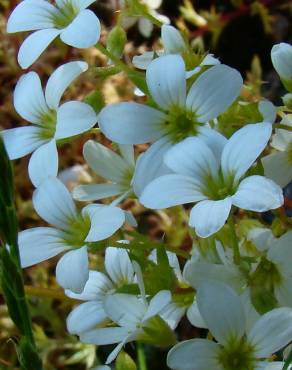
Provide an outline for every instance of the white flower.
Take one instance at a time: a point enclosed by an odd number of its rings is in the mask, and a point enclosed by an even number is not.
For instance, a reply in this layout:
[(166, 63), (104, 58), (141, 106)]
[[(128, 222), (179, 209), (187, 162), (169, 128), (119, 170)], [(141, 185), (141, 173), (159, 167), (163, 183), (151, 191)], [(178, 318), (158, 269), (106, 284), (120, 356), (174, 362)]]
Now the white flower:
[(273, 65), (275, 69), (279, 75), (284, 85), (287, 89), (288, 91), (292, 91), (292, 61), (291, 63), (292, 57), (292, 46), (286, 43), (282, 43), (274, 45), (271, 51), (271, 57)]
[(167, 362), (169, 367), (176, 370), (233, 370), (262, 369), (270, 364), (264, 360), (288, 344), (292, 338), (292, 310), (289, 308), (281, 308), (270, 311), (258, 319), (250, 329), (246, 325), (247, 318), (245, 310), (240, 298), (231, 288), (221, 283), (204, 283), (199, 289), (197, 296), (199, 309), (211, 333), (218, 343), (205, 339), (193, 339), (182, 342), (172, 348), (168, 354)]
[(109, 237), (122, 226), (125, 220), (125, 214), (121, 209), (111, 206), (95, 204), (89, 205), (83, 208), (81, 212), (78, 212), (69, 192), (62, 182), (56, 178), (49, 178), (42, 183), (35, 191), (33, 195), (33, 204), (36, 211), (43, 219), (54, 227), (37, 227), (20, 232), (18, 237), (21, 263), (22, 267), (27, 267), (51, 258), (62, 252), (66, 252), (59, 261), (56, 268), (56, 277), (59, 284), (65, 289), (69, 289), (77, 293), (81, 293), (89, 277), (87, 250), (88, 243), (94, 242), (105, 239)]
[(237, 71), (225, 65), (217, 65), (202, 73), (187, 92), (185, 63), (180, 55), (167, 55), (158, 58), (151, 62), (146, 71), (147, 84), (152, 97), (159, 108), (153, 108), (149, 106), (132, 102), (125, 102), (110, 105), (102, 109), (98, 116), (99, 125), (103, 133), (111, 140), (121, 144), (138, 144), (152, 142), (164, 137), (174, 144), (191, 135), (201, 134), (205, 136), (212, 130), (202, 127), (209, 121), (215, 118), (229, 107), (238, 95), (242, 84), (242, 78)]
[[(292, 230), (288, 231), (279, 238), (275, 238), (271, 230), (269, 229), (257, 228), (251, 231), (248, 237), (263, 254), (260, 262), (254, 272), (255, 282), (261, 278), (261, 285), (263, 289), (266, 284), (281, 306), (287, 306), (292, 307), (292, 272), (291, 268), (292, 252)], [(249, 279), (253, 284), (252, 275)]]
[[(215, 137), (211, 146), (207, 146), (200, 138), (193, 137), (188, 138), (171, 148), (165, 155), (165, 164), (176, 173), (167, 175), (156, 179), (146, 187), (140, 198), (140, 202), (148, 208), (156, 209), (165, 208), (186, 203), (198, 202), (191, 210), (189, 223), (200, 237), (207, 237), (218, 231), (225, 223), (229, 215), (232, 205), (240, 208), (257, 212), (262, 212), (280, 207), (283, 203), (282, 189), (271, 180), (261, 176), (254, 175), (240, 180), (265, 148), (271, 135), (272, 128), (270, 123), (249, 124), (239, 130), (228, 140), (222, 136), (216, 143)], [(221, 135), (217, 134), (216, 138)]]
[[(137, 68), (146, 70), (150, 63), (155, 59), (157, 55), (160, 56), (170, 54), (181, 54), (187, 51), (187, 46), (180, 32), (174, 27), (170, 25), (163, 25), (161, 29), (161, 41), (163, 46), (163, 50), (155, 51), (147, 51), (142, 54), (138, 56), (134, 56), (132, 61), (134, 66)], [(220, 64), (220, 62), (218, 59), (214, 58), (212, 54), (207, 54), (196, 68), (190, 71), (186, 72), (186, 77), (189, 78), (194, 74), (199, 72), (203, 66), (210, 66)]]
[(28, 68), (42, 53), (51, 42), (59, 35), (63, 42), (71, 46), (79, 48), (87, 48), (96, 44), (100, 36), (100, 22), (94, 13), (86, 8), (96, 0), (56, 0), (55, 6), (45, 0), (22, 0), (14, 10), (8, 20), (7, 27), (7, 32), (11, 33), (27, 31), (36, 31), (26, 38), (20, 48), (18, 56), (18, 62), (22, 68)]
[(126, 196), (130, 196), (135, 193), (138, 197), (146, 185), (159, 176), (172, 172), (162, 163), (162, 157), (169, 147), (168, 143), (163, 140), (155, 144), (145, 153), (141, 154), (135, 163), (134, 150), (133, 145), (119, 145), (120, 155), (99, 143), (90, 140), (85, 143), (83, 150), (83, 155), (90, 168), (98, 175), (109, 181), (108, 183), (96, 184), (80, 185), (75, 188), (73, 192), (73, 197), (78, 200), (83, 201), (97, 200), (114, 196), (120, 196), (113, 202), (116, 204), (123, 200)]
[[(271, 146), (277, 150), (277, 153), (276, 151), (262, 158), (262, 162), (264, 167), (264, 172), (266, 176), (270, 178), (277, 183), (282, 187), (285, 187), (292, 179), (292, 132), (287, 130), (281, 129), (276, 129), (271, 142)], [(292, 127), (292, 115), (288, 114), (282, 119), (281, 124), (288, 125), (286, 126)]]
[(67, 318), (67, 329), (72, 334), (78, 334), (93, 329), (107, 319), (107, 315), (104, 309), (104, 301), (107, 296), (116, 292), (117, 289), (125, 285), (132, 284), (134, 283), (134, 270), (130, 259), (128, 255), (127, 250), (118, 248), (108, 247), (105, 252), (105, 273), (94, 271), (89, 271), (89, 278), (85, 285), (84, 289), (81, 294), (77, 294), (68, 290), (65, 291), (66, 295), (72, 298), (80, 300), (85, 302), (79, 305), (72, 310)]
[(82, 133), (88, 130), (96, 124), (97, 120), (97, 116), (93, 109), (89, 105), (79, 101), (70, 101), (60, 105), (61, 98), (65, 90), (75, 78), (76, 78), (83, 72), (87, 70), (88, 66), (85, 62), (78, 61), (66, 63), (55, 70), (48, 80), (44, 95), (39, 76), (34, 72), (30, 72), (22, 76), (16, 86), (14, 93), (14, 106), (19, 115), (34, 125), (4, 130), (2, 133), (7, 152), (11, 160), (19, 158), (33, 152), (29, 164), (29, 175), (31, 180), (36, 187), (48, 176), (56, 176), (58, 169), (58, 157), (56, 145), (57, 140), (68, 138)]
[(80, 338), (82, 342), (100, 345), (119, 343), (107, 358), (106, 364), (112, 362), (125, 344), (138, 338), (139, 335), (143, 333), (143, 326), (147, 324), (148, 320), (161, 313), (163, 309), (167, 306), (171, 299), (171, 295), (169, 291), (163, 290), (159, 292), (148, 302), (146, 298), (144, 285), (141, 270), (138, 264), (133, 261), (133, 264), (141, 294), (141, 297), (128, 294), (118, 294), (108, 295), (104, 301), (104, 308), (107, 315), (111, 320), (119, 326), (102, 328), (95, 329), (81, 333)]
[[(153, 25), (151, 21), (146, 18), (142, 17), (125, 17), (122, 19), (123, 25), (125, 28), (129, 28), (133, 26), (137, 21), (138, 25), (138, 28), (140, 32), (144, 37), (149, 38), (153, 30)], [(155, 18), (163, 23), (170, 23), (170, 22), (169, 18), (165, 16), (158, 13), (157, 10), (161, 5), (162, 4), (162, 0), (142, 0), (142, 3), (147, 6), (148, 10), (149, 13)], [(120, 4), (122, 8), (126, 5), (124, 0), (119, 0)]]

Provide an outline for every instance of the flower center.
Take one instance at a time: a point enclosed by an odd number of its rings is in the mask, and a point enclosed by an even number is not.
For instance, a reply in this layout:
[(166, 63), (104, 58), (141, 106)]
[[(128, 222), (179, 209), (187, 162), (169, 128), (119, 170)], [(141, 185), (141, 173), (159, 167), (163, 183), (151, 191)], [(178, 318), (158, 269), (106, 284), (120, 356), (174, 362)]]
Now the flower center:
[(71, 221), (68, 231), (66, 231), (64, 237), (64, 241), (69, 245), (77, 248), (81, 247), (85, 244), (85, 240), (89, 232), (91, 226), (91, 222), (89, 216), (85, 216), (79, 215), (79, 216)]
[(126, 172), (125, 172), (122, 180), (120, 185), (124, 188), (125, 191), (129, 190), (129, 189), (131, 186), (132, 181), (134, 174), (134, 167), (129, 167)]
[(78, 8), (74, 6), (71, 0), (63, 0), (62, 2), (62, 6), (56, 6), (58, 10), (58, 12), (54, 17), (54, 23), (57, 29), (62, 29), (68, 26), (73, 20), (76, 16), (78, 14), (79, 10)]
[(40, 139), (45, 140), (47, 140), (53, 138), (55, 134), (56, 129), (57, 117), (57, 113), (55, 110), (51, 110), (47, 113), (44, 113), (42, 116), (41, 121), (42, 123), (41, 128)]
[(225, 346), (220, 349), (218, 356), (218, 360), (222, 367), (226, 370), (254, 370), (255, 361), (254, 356), (254, 348), (243, 338), (238, 340), (231, 339)]
[(233, 195), (236, 191), (238, 185), (234, 183), (234, 176), (230, 175), (227, 179), (223, 177), (222, 171), (220, 170), (219, 169), (218, 176), (215, 178), (210, 174), (207, 175), (204, 180), (204, 187), (202, 190), (203, 194), (207, 196), (209, 199), (214, 200), (220, 200), (224, 199), (229, 196)]
[(174, 106), (176, 107), (171, 108), (168, 114), (166, 119), (163, 123), (163, 128), (166, 132), (166, 133), (171, 139), (173, 143), (177, 143), (189, 136), (196, 136), (198, 132), (198, 126), (203, 125), (196, 120), (196, 116), (194, 112), (188, 111), (180, 107)]

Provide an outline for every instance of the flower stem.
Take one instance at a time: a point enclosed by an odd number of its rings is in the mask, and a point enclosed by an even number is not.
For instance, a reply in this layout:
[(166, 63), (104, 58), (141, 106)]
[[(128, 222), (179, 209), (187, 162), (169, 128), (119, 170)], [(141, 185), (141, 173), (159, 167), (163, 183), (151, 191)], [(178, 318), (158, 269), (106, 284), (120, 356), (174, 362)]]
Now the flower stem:
[(137, 344), (137, 352), (138, 362), (139, 370), (147, 370), (147, 365), (145, 355), (144, 349), (142, 344), (138, 343)]
[(239, 245), (235, 227), (234, 216), (231, 212), (230, 215), (228, 219), (228, 223), (230, 231), (231, 239), (234, 255), (234, 263), (238, 265), (240, 264), (241, 257), (240, 256)]

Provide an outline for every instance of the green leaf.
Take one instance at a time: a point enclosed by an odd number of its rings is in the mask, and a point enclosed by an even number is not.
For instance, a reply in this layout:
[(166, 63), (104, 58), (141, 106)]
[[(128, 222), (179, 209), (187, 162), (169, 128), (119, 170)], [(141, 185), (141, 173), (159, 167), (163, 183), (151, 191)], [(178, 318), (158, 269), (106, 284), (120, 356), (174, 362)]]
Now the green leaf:
[(25, 370), (42, 370), (42, 364), (38, 356), (38, 354), (34, 346), (31, 345), (30, 341), (28, 341), (26, 337), (22, 337), (24, 338), (21, 338), (20, 343), (17, 350), (18, 354), (19, 361), (22, 369)]
[(110, 31), (107, 38), (107, 42), (106, 46), (108, 51), (114, 55), (115, 57), (120, 58), (123, 54), (124, 48), (127, 41), (127, 36), (125, 31), (121, 26), (117, 25)]
[(115, 366), (116, 370), (136, 370), (137, 368), (135, 363), (133, 360), (126, 352), (122, 351), (121, 351), (118, 356), (116, 360)]

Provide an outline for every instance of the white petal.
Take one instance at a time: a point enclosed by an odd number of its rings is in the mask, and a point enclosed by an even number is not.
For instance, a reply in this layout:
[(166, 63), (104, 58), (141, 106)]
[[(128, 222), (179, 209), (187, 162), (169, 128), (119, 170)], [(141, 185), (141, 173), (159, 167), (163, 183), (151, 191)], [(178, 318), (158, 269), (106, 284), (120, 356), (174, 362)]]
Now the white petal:
[(45, 29), (36, 31), (27, 37), (22, 44), (19, 50), (18, 57), (18, 62), (20, 66), (24, 69), (28, 68), (29, 66), (33, 64), (36, 60), (43, 52), (52, 41), (60, 34), (60, 30), (52, 28), (50, 29)]
[(127, 336), (121, 343), (119, 343), (109, 355), (106, 360), (106, 364), (110, 364), (111, 362), (115, 360), (119, 352), (120, 352), (127, 341), (127, 337), (128, 338)]
[(183, 273), (184, 279), (188, 281), (195, 289), (198, 289), (200, 285), (206, 281), (218, 281), (230, 286), (234, 289), (241, 289), (245, 284), (245, 279), (238, 268), (233, 265), (229, 265), (217, 264), (205, 262), (190, 262), (185, 265), (184, 271)]
[(275, 290), (275, 295), (280, 305), (281, 306), (288, 307), (292, 308), (292, 277), (285, 277), (280, 284), (279, 284), (274, 288)]
[(173, 174), (162, 176), (156, 179), (146, 186), (139, 200), (142, 204), (148, 208), (155, 209), (161, 209), (183, 204), (195, 202), (207, 198), (200, 192), (200, 185), (197, 181), (190, 177), (181, 175)]
[(127, 161), (119, 155), (105, 146), (92, 140), (88, 140), (85, 144), (83, 148), (83, 154), (86, 161), (96, 174), (104, 178), (112, 181), (118, 183), (123, 182), (131, 167)]
[(104, 345), (117, 343), (124, 340), (124, 338), (126, 338), (128, 334), (128, 330), (127, 328), (115, 327), (110, 327), (106, 328), (102, 328), (96, 329), (82, 333), (81, 332), (80, 339), (82, 342), (87, 343), (99, 345)]
[(38, 263), (48, 259), (55, 256), (60, 253), (68, 249), (68, 247), (64, 244), (62, 232), (53, 228), (43, 227), (37, 227), (20, 232), (18, 236), (19, 250), (21, 262), (21, 267), (27, 267)]
[(186, 103), (187, 107), (196, 113), (199, 122), (206, 122), (217, 117), (217, 116), (225, 111), (233, 102), (239, 94), (243, 81), (241, 76), (238, 71), (225, 65), (218, 64), (201, 74), (191, 87), (188, 94)]
[(269, 210), (278, 208), (282, 206), (284, 202), (283, 194), (282, 190), (280, 186), (276, 184), (271, 180), (262, 176), (255, 175), (246, 178), (241, 182), (236, 192), (232, 197), (232, 203), (236, 206), (240, 208), (257, 212), (264, 212)]
[(97, 121), (97, 117), (96, 114), (91, 106), (85, 103), (77, 101), (70, 101), (65, 103), (60, 106), (57, 112), (57, 121), (55, 137), (57, 139), (61, 139), (71, 137), (82, 133), (87, 131), (95, 125)]
[(140, 104), (132, 102), (132, 103), (124, 102), (126, 103), (120, 103), (109, 105), (102, 109), (98, 116), (98, 124), (103, 134), (112, 141), (122, 144), (139, 144), (154, 141), (161, 137), (163, 133), (161, 126), (165, 118), (165, 114), (156, 109)]
[(69, 297), (75, 299), (85, 301), (99, 301), (103, 300), (105, 295), (110, 291), (112, 291), (114, 287), (112, 283), (108, 277), (104, 274), (100, 272), (96, 271), (89, 271), (89, 277), (86, 283), (83, 291), (79, 295), (69, 290), (65, 290), (65, 294)]
[(191, 324), (196, 327), (198, 328), (202, 328), (207, 329), (207, 326), (202, 317), (199, 310), (196, 300), (195, 299), (192, 305), (191, 305), (187, 311), (187, 317)]
[[(101, 207), (96, 207), (96, 210), (90, 212), (91, 226), (88, 234), (85, 240), (87, 242), (92, 242), (106, 239), (112, 235), (122, 226), (125, 221), (125, 217), (124, 213), (119, 207), (107, 206), (105, 205)], [(91, 211), (95, 205), (90, 205)], [(87, 212), (84, 208), (82, 212)]]
[(263, 118), (263, 121), (266, 122), (274, 123), (274, 122), (276, 118), (277, 112), (276, 108), (273, 103), (267, 100), (262, 100), (264, 101), (260, 101), (258, 105), (259, 110)]
[(168, 54), (172, 53), (177, 54), (179, 54), (186, 50), (186, 45), (184, 40), (182, 37), (180, 32), (174, 27), (170, 25), (163, 25), (161, 29), (161, 33), (162, 43), (164, 47), (165, 52)]
[(282, 43), (274, 45), (271, 51), (271, 57), (273, 65), (275, 69), (280, 76), (285, 79), (291, 79), (292, 77), (291, 57), (292, 55), (292, 46), (286, 43)]
[(127, 294), (114, 294), (106, 297), (104, 303), (104, 309), (107, 314), (113, 321), (121, 326), (126, 327), (131, 330), (136, 328), (137, 324), (141, 322), (146, 310), (146, 308), (142, 301), (137, 298), (136, 296)]
[(57, 9), (51, 4), (47, 1), (43, 0), (27, 0), (19, 3), (13, 11), (8, 20), (7, 25), (7, 32), (10, 33), (26, 31), (48, 28), (53, 28), (54, 24), (53, 17), (58, 14)]
[(195, 229), (196, 234), (200, 237), (204, 238), (208, 237), (212, 235), (221, 229), (224, 225), (229, 215), (231, 209), (232, 203), (231, 197), (224, 198), (226, 199), (216, 201), (210, 200), (204, 200), (200, 202), (192, 208), (190, 215), (189, 225)]
[(158, 105), (164, 109), (168, 109), (173, 106), (180, 107), (184, 107), (186, 98), (186, 89), (185, 66), (184, 62), (181, 56), (177, 55), (165, 55), (167, 56), (162, 56), (152, 61), (148, 67), (146, 73), (147, 84), (152, 97)]
[(228, 141), (224, 136), (217, 131), (208, 127), (204, 126), (200, 126), (198, 130), (198, 134), (197, 137), (205, 143), (211, 150), (216, 158), (221, 158), (221, 157), (224, 147)]
[(58, 154), (55, 140), (52, 140), (48, 143), (44, 144), (35, 151), (32, 155), (30, 159), (28, 168), (29, 176), (34, 186), (37, 187), (46, 179), (50, 177), (56, 177), (58, 170)]
[(80, 9), (84, 9), (88, 7), (97, 0), (72, 0), (75, 6), (79, 8)]
[(159, 315), (164, 308), (170, 303), (171, 299), (171, 294), (168, 290), (163, 290), (159, 292), (151, 299), (148, 308), (143, 319), (144, 322), (150, 318), (154, 316)]
[(41, 132), (40, 128), (32, 126), (26, 127), (21, 127), (10, 129), (5, 130), (0, 133), (2, 137), (5, 145), (6, 150), (11, 161), (12, 160), (22, 157), (32, 152), (39, 147), (44, 143), (40, 138), (40, 134)]
[(147, 51), (140, 55), (134, 56), (132, 62), (135, 67), (141, 69), (146, 70), (147, 68), (154, 58), (155, 55), (153, 51)]
[(292, 337), (292, 309), (288, 308), (280, 308), (270, 311), (265, 314), (257, 321), (252, 329), (248, 335), (248, 340), (256, 347), (256, 351), (255, 356), (259, 358), (269, 357), (272, 354), (276, 352), (285, 346), (291, 341)]
[(200, 181), (209, 175), (216, 176), (218, 171), (219, 163), (211, 150), (200, 138), (194, 137), (190, 137), (185, 139), (181, 142), (173, 146), (165, 155), (164, 162), (165, 160), (166, 165), (176, 173), (187, 176), (192, 177), (197, 180)]
[(34, 72), (29, 72), (21, 77), (18, 81), (15, 88), (13, 96), (13, 102), (15, 109), (21, 117), (30, 122), (36, 124), (41, 124), (43, 115), (48, 113), (49, 111), (47, 104), (46, 104), (39, 76)]
[(89, 277), (88, 260), (87, 247), (85, 246), (74, 250), (69, 251), (62, 256), (58, 263), (56, 267), (56, 278), (58, 283), (65, 289), (69, 289), (77, 294), (82, 292)]
[(95, 326), (101, 324), (107, 317), (107, 316), (103, 308), (103, 303), (100, 301), (90, 301), (79, 305), (72, 310), (68, 316), (66, 321), (67, 329), (71, 334), (78, 334), (95, 328)]
[(291, 270), (292, 248), (291, 249), (292, 242), (292, 231), (290, 230), (289, 230), (279, 238), (275, 240), (274, 238), (274, 241), (269, 250), (267, 254), (267, 258), (278, 265), (278, 267), (280, 267), (282, 273), (283, 273), (288, 276), (291, 276)]
[(100, 37), (101, 28), (99, 20), (93, 12), (89, 10), (85, 9), (80, 12), (72, 22), (72, 23), (63, 30), (60, 36), (61, 40), (65, 43), (71, 46), (79, 48), (88, 48), (96, 44)]
[(238, 181), (243, 174), (248, 170), (265, 148), (270, 138), (272, 130), (272, 125), (269, 123), (259, 123), (255, 124), (250, 124), (242, 128), (233, 134), (232, 136), (228, 141), (224, 148), (221, 159), (221, 163), (223, 174), (227, 179), (232, 173), (235, 177), (235, 181)]
[(157, 177), (162, 176), (171, 172), (165, 164), (163, 160), (165, 153), (168, 151), (172, 144), (168, 140), (167, 138), (161, 138), (156, 142), (149, 147), (144, 153), (139, 156), (136, 166), (132, 184), (134, 191), (137, 196), (140, 196), (145, 187), (152, 181)]
[(220, 347), (215, 343), (211, 341), (203, 339), (193, 339), (181, 342), (173, 347), (168, 353), (167, 360), (167, 364), (171, 369), (178, 370), (223, 370), (216, 359)]
[(200, 286), (197, 295), (197, 301), (200, 312), (211, 333), (221, 345), (231, 340), (235, 341), (241, 339), (245, 331), (245, 313), (239, 296), (228, 286), (218, 282), (213, 281), (211, 282), (206, 282)]
[(256, 227), (257, 228), (253, 228), (249, 233), (248, 232), (247, 239), (252, 241), (255, 245), (258, 250), (262, 252), (267, 250), (272, 246), (275, 241), (276, 243), (276, 239), (273, 234), (272, 230), (266, 228)]
[(133, 283), (134, 277), (134, 272), (132, 264), (126, 249), (110, 247), (107, 247), (105, 254), (105, 268), (108, 274), (114, 283), (118, 286), (125, 284), (129, 284)]
[(292, 165), (289, 160), (287, 152), (275, 152), (262, 158), (262, 162), (264, 169), (264, 175), (271, 179), (283, 188), (284, 187), (289, 184), (292, 179)]
[(49, 107), (53, 109), (57, 110), (61, 98), (63, 94), (66, 89), (80, 74), (84, 72), (88, 69), (88, 63), (80, 61), (75, 61), (64, 64), (59, 67), (53, 72), (48, 80), (45, 91), (45, 95), (46, 101)]
[(181, 307), (180, 305), (173, 302), (170, 302), (159, 314), (161, 318), (165, 321), (172, 330), (176, 329), (177, 326), (181, 320), (185, 313), (186, 309), (185, 307)]
[(56, 178), (49, 178), (42, 183), (33, 193), (33, 204), (36, 211), (39, 215), (41, 217), (49, 223), (59, 228), (67, 230), (68, 226), (77, 215), (75, 205), (73, 201), (70, 193), (63, 183)]
[(135, 153), (134, 146), (129, 144), (119, 144), (118, 146), (122, 157), (127, 161), (127, 163), (131, 165), (131, 166), (135, 166)]
[(147, 38), (150, 37), (151, 34), (153, 30), (153, 25), (151, 21), (145, 18), (139, 18), (138, 21), (138, 27), (140, 32), (143, 36)]
[(73, 198), (80, 201), (87, 201), (98, 200), (114, 196), (119, 195), (123, 193), (123, 189), (120, 185), (114, 184), (92, 184), (88, 185), (81, 185), (74, 188), (72, 194)]

